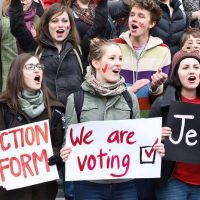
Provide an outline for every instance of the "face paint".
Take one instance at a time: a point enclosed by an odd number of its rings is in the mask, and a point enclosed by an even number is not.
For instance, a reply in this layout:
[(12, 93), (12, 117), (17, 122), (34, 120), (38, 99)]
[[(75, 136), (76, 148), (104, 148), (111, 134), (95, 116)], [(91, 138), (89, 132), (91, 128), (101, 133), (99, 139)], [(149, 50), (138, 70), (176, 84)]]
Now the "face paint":
[(70, 25), (66, 27), (67, 30), (71, 29), (71, 25)]
[(138, 23), (141, 28), (142, 28), (146, 27), (143, 25), (145, 24), (140, 22)]
[(108, 65), (107, 63), (104, 67), (102, 67), (103, 74), (104, 73), (107, 71)]

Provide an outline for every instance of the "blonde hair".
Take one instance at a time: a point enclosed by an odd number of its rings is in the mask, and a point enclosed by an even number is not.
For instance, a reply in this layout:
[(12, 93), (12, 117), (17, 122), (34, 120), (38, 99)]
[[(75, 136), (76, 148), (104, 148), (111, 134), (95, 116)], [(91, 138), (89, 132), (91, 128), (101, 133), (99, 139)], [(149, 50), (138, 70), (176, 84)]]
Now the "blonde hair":
[(92, 66), (92, 60), (100, 60), (103, 56), (104, 55), (105, 51), (104, 47), (107, 46), (113, 45), (120, 46), (114, 42), (115, 41), (105, 39), (93, 38), (90, 43), (90, 49), (88, 57), (88, 61), (91, 66)]

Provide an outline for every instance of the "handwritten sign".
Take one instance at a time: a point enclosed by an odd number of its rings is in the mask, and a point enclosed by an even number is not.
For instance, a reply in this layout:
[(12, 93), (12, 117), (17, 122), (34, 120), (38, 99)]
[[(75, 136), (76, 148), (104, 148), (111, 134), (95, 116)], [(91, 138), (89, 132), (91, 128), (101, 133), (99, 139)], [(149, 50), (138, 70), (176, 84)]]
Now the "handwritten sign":
[(199, 157), (200, 147), (198, 141), (200, 141), (200, 125), (199, 127), (200, 119), (200, 105), (196, 104), (192, 104), (179, 102), (173, 102), (170, 107), (170, 108), (167, 120), (167, 126), (171, 127), (172, 129), (172, 134), (165, 142), (166, 154), (165, 159), (168, 160), (183, 162), (196, 163), (200, 163), (200, 155)]
[(160, 156), (153, 150), (152, 146), (160, 141), (162, 121), (161, 118), (153, 118), (149, 119), (122, 120), (102, 121), (92, 121), (69, 126), (67, 131), (66, 146), (72, 147), (72, 151), (65, 165), (65, 181), (78, 180), (116, 179), (133, 178), (147, 178), (160, 177), (160, 172), (161, 160)]
[(8, 190), (24, 187), (40, 183), (54, 180), (59, 178), (56, 166), (48, 166), (48, 158), (53, 155), (52, 147), (51, 142), (49, 130), (49, 124), (48, 119), (44, 121), (38, 122), (25, 125), (1, 131), (0, 134), (0, 185), (1, 185)]

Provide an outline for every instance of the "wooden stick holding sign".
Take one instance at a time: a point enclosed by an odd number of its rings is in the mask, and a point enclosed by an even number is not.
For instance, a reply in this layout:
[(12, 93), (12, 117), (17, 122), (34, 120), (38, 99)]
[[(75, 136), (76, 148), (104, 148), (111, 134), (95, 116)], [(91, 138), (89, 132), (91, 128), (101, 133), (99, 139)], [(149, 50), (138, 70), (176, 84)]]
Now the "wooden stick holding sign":
[(1, 131), (0, 134), (0, 184), (8, 190), (24, 187), (40, 183), (54, 180), (59, 178), (56, 166), (48, 166), (48, 158), (52, 156), (53, 152), (51, 142), (49, 128), (49, 124), (48, 120), (44, 120), (46, 121), (42, 121), (21, 126)]
[(159, 141), (160, 142), (162, 121), (161, 118), (153, 118), (149, 119), (120, 120), (100, 121), (92, 121), (68, 126), (66, 137), (66, 146), (72, 147), (72, 151), (65, 165), (65, 181), (78, 180), (87, 180), (129, 178), (147, 178), (160, 177), (161, 157), (151, 147)]

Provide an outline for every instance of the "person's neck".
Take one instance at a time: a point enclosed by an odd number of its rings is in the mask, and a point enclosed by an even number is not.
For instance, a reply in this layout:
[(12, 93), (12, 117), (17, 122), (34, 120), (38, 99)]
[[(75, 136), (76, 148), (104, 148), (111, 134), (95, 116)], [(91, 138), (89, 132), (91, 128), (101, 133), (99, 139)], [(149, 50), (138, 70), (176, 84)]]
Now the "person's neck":
[(170, 4), (170, 0), (166, 0), (168, 1), (162, 2), (168, 6), (170, 12), (170, 16), (172, 16), (173, 10), (172, 6)]
[(87, 9), (89, 5), (89, 1), (85, 1), (77, 0), (77, 4), (82, 8), (86, 8)]
[(186, 98), (189, 99), (195, 99), (197, 97), (196, 90), (197, 89), (193, 90), (189, 90), (183, 89), (181, 91), (181, 95)]
[(133, 47), (141, 47), (147, 44), (148, 40), (149, 40), (149, 36), (135, 37), (130, 36), (130, 39)]

